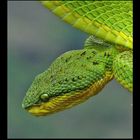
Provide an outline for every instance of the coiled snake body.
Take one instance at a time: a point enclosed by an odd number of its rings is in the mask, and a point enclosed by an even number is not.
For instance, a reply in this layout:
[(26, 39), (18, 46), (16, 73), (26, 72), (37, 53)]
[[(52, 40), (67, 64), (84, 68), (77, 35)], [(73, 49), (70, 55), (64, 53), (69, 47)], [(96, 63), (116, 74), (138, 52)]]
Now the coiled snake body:
[(90, 97), (99, 93), (108, 82), (114, 78), (125, 88), (132, 92), (133, 86), (133, 73), (132, 69), (133, 65), (133, 53), (132, 44), (133, 40), (132, 35), (133, 34), (132, 27), (132, 15), (133, 17), (132, 8), (132, 1), (114, 1), (98, 1), (92, 0), (94, 1), (42, 1), (42, 4), (55, 14), (68, 23), (72, 24), (72, 26), (90, 34), (89, 38), (85, 42), (83, 49), (79, 50), (73, 50), (65, 53), (56, 59), (46, 71), (38, 75), (33, 82), (31, 86), (27, 92), (22, 104), (22, 107), (26, 109), (29, 112), (36, 116), (41, 116), (51, 114), (74, 106), (85, 101)]

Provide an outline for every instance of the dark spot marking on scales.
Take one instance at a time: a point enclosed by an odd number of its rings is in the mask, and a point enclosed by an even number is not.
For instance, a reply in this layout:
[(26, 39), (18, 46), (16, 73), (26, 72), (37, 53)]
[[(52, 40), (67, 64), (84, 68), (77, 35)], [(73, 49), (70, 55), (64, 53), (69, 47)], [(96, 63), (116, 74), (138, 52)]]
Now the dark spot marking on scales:
[(110, 55), (110, 54), (106, 52), (105, 51), (104, 56), (109, 57)]
[(82, 79), (82, 77), (81, 76), (77, 76), (78, 79)]
[(110, 57), (110, 54), (108, 52), (107, 57)]
[(81, 67), (85, 67), (85, 65), (83, 64), (81, 64)]
[(69, 58), (66, 58), (65, 62), (68, 62), (71, 58), (71, 56), (67, 57)]
[(64, 61), (67, 62), (68, 62), (68, 58)]
[(60, 67), (57, 72), (58, 73), (62, 71), (62, 68)]
[(62, 84), (64, 82), (62, 81), (58, 81), (59, 84)]
[(63, 59), (62, 55), (61, 58), (62, 59)]
[(67, 82), (68, 80), (66, 77), (65, 81)]
[(93, 54), (96, 54), (96, 51), (92, 51)]
[(85, 51), (80, 54), (82, 56), (86, 54), (86, 51)]
[(81, 57), (77, 57), (78, 60), (82, 58)]
[(88, 59), (93, 58), (90, 56), (88, 57), (86, 58)]
[(77, 80), (74, 78), (72, 78), (73, 83), (75, 81)]
[(99, 63), (97, 61), (93, 61), (93, 65), (98, 65)]

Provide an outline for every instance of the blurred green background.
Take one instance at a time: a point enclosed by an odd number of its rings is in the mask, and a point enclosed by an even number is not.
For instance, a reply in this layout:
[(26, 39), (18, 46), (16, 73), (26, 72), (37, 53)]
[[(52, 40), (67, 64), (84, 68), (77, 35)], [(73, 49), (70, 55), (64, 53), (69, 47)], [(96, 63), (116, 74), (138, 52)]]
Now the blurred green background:
[(115, 81), (110, 82), (98, 95), (91, 98), (87, 101), (71, 109), (58, 113), (49, 116), (41, 117), (35, 117), (28, 113), (23, 109), (22, 110), (21, 104), (27, 90), (31, 84), (35, 76), (40, 73), (46, 70), (53, 61), (60, 55), (65, 52), (69, 50), (82, 48), (84, 41), (89, 36), (85, 33), (73, 28), (72, 26), (65, 23), (42, 6), (39, 2), (35, 1), (9, 1), (8, 4), (8, 138), (132, 138), (132, 111), (132, 95), (124, 89)]

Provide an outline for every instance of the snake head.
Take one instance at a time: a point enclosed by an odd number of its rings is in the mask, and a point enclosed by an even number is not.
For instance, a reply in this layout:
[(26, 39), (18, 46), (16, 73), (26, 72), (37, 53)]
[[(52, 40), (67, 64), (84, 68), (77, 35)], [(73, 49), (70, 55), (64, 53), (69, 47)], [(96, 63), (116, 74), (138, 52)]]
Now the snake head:
[(31, 86), (27, 92), (22, 104), (22, 107), (26, 109), (29, 113), (31, 113), (36, 116), (41, 116), (50, 114), (70, 108), (78, 104), (83, 102), (89, 98), (90, 97), (97, 94), (112, 77), (112, 75), (108, 75), (106, 74), (107, 72), (105, 64), (101, 58), (101, 56), (97, 57), (96, 55), (96, 51), (92, 49), (84, 49), (82, 50), (75, 50), (67, 52), (62, 55), (55, 60), (48, 69), (48, 70), (38, 75), (34, 80)]

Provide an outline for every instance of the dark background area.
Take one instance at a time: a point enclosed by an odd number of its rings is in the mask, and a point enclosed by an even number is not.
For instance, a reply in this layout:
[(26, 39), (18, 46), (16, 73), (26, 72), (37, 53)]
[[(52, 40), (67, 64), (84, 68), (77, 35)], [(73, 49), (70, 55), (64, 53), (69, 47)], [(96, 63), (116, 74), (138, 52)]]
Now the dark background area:
[(23, 109), (22, 110), (21, 104), (27, 90), (30, 86), (35, 76), (42, 72), (46, 70), (49, 66), (58, 56), (67, 51), (74, 49), (78, 49), (82, 48), (85, 40), (89, 35), (74, 28), (70, 25), (62, 21), (56, 16), (50, 12), (45, 8), (38, 2), (34, 1), (9, 1), (8, 4), (8, 138), (132, 138), (132, 95), (118, 83), (114, 80), (107, 84), (105, 88), (96, 96), (92, 97), (87, 101), (71, 109), (48, 116), (42, 117), (35, 117), (28, 113)]

